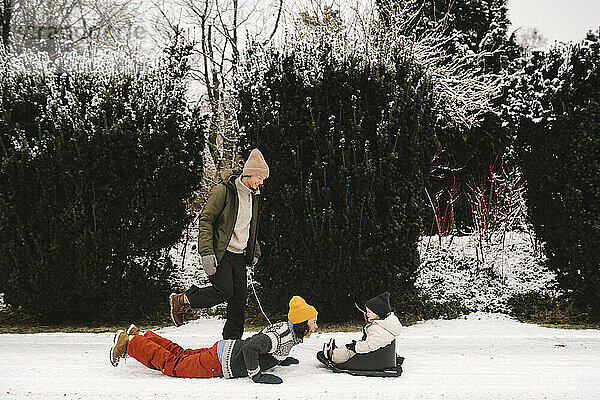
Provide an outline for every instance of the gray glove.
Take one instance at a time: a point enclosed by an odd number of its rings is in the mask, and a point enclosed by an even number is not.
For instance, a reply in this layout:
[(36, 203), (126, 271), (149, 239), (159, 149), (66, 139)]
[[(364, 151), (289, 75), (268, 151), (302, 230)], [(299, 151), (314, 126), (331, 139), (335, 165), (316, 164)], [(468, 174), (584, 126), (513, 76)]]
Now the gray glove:
[(207, 256), (202, 256), (201, 259), (202, 265), (204, 270), (207, 275), (213, 275), (216, 271), (217, 264), (217, 260), (215, 255), (209, 255)]
[(259, 261), (259, 257), (255, 256), (254, 255), (253, 261), (251, 267), (254, 268), (258, 262)]

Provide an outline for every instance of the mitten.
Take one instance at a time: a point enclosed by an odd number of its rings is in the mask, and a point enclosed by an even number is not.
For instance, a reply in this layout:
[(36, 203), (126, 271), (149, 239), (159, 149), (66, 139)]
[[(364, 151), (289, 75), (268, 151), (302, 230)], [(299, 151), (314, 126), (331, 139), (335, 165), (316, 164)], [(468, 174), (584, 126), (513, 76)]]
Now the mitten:
[(215, 255), (209, 255), (207, 256), (202, 256), (201, 259), (202, 264), (203, 268), (207, 275), (213, 275), (216, 271), (217, 264), (217, 260)]
[(298, 360), (295, 358), (291, 357), (287, 357), (287, 358), (282, 361), (281, 361), (279, 365), (284, 366), (288, 366), (296, 364), (299, 364), (299, 360)]
[(259, 372), (260, 373), (258, 373), (252, 377), (252, 379), (255, 383), (270, 384), (280, 384), (283, 382), (282, 379), (275, 375), (271, 374), (263, 374)]

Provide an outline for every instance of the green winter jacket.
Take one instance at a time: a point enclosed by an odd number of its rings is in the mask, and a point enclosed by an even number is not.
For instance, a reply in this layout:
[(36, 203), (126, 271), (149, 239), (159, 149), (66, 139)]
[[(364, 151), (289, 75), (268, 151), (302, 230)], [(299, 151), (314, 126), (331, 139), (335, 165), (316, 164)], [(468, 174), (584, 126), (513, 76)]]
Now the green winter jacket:
[[(233, 174), (229, 171), (221, 174), (222, 182), (213, 188), (201, 214), (199, 220), (198, 251), (201, 256), (215, 255), (219, 264), (223, 257), (233, 234), (238, 212), (238, 196), (235, 181), (240, 174)], [(257, 237), (258, 215), (260, 197), (256, 194), (253, 199), (248, 245), (246, 249), (247, 262), (251, 263), (255, 255), (260, 258), (261, 252)]]

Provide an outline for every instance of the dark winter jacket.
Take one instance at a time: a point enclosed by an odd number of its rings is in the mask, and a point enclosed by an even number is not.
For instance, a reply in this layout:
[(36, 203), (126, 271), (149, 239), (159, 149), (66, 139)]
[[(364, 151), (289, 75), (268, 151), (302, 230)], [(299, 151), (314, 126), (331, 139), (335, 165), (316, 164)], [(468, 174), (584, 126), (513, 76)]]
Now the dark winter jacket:
[(233, 378), (247, 376), (251, 377), (262, 371), (269, 369), (277, 365), (288, 356), (293, 346), (301, 342), (296, 336), (293, 330), (293, 325), (288, 322), (280, 322), (267, 327), (260, 332), (247, 339), (233, 340), (226, 340), (221, 360), (224, 378)]
[[(224, 173), (222, 177), (223, 181), (213, 188), (201, 214), (199, 220), (198, 251), (201, 256), (215, 255), (219, 264), (222, 260), (232, 236), (236, 222), (239, 202), (235, 180), (240, 174)], [(246, 253), (249, 264), (253, 261), (254, 256), (259, 257), (261, 253), (257, 238), (258, 214), (260, 197), (256, 194), (253, 199), (248, 245)]]

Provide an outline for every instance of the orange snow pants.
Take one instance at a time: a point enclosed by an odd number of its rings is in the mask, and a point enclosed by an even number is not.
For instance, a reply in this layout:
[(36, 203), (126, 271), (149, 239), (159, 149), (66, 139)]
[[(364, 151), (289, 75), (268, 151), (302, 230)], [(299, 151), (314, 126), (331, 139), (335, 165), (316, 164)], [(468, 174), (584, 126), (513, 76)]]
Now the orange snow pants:
[(161, 371), (163, 374), (176, 377), (201, 378), (222, 377), (222, 367), (217, 354), (217, 342), (211, 348), (191, 349), (184, 349), (175, 343), (160, 336), (150, 331), (146, 331), (144, 335), (135, 335), (129, 342), (127, 353), (147, 367)]

